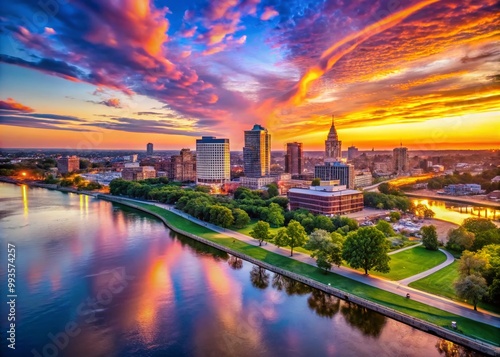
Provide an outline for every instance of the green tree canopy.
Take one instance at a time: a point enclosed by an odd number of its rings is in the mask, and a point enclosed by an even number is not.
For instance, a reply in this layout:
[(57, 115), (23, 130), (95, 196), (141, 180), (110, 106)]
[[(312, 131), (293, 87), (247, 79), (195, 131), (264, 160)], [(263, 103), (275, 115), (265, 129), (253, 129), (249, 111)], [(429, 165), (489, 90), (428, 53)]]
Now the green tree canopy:
[(431, 250), (438, 250), (438, 237), (436, 229), (437, 228), (433, 225), (428, 225), (430, 226), (425, 226), (421, 227), (422, 241), (423, 244), (426, 249)]
[(270, 225), (274, 227), (278, 227), (283, 226), (285, 220), (284, 217), (282, 208), (276, 203), (271, 203), (269, 206), (269, 210), (267, 216), (267, 220), (270, 224)]
[(452, 250), (460, 252), (467, 250), (471, 248), (473, 244), (475, 236), (474, 233), (468, 231), (463, 227), (457, 227), (459, 228), (449, 230), (448, 235), (448, 241), (445, 248)]
[(471, 217), (464, 220), (463, 224), (462, 222), (462, 227), (471, 232), (475, 234), (493, 229), (496, 229), (496, 226), (491, 220), (483, 218), (475, 218)]
[(389, 243), (383, 233), (374, 227), (360, 227), (357, 231), (349, 233), (344, 243), (342, 256), (353, 269), (363, 268), (366, 275), (371, 269), (382, 272), (389, 272), (390, 268), (388, 264), (391, 258), (387, 254), (389, 250)]
[(239, 208), (235, 208), (233, 211), (234, 221), (234, 226), (238, 228), (242, 228), (246, 226), (250, 223), (250, 218), (248, 214), (243, 210)]
[(270, 227), (268, 222), (262, 221), (258, 221), (251, 232), (250, 230), (250, 236), (258, 240), (259, 242), (259, 246), (261, 246), (263, 241), (268, 241), (271, 237), (269, 230)]
[(274, 243), (279, 247), (289, 246), (291, 250), (290, 256), (293, 256), (293, 249), (297, 247), (303, 246), (306, 242), (308, 237), (306, 232), (303, 226), (298, 222), (294, 220), (291, 220), (286, 228), (281, 228), (276, 234), (274, 239)]
[(460, 298), (464, 299), (472, 303), (474, 307), (474, 310), (477, 310), (477, 304), (487, 293), (487, 286), (486, 281), (483, 277), (472, 274), (474, 275), (471, 275), (459, 278), (454, 284), (455, 289), (457, 294)]
[(391, 237), (396, 235), (390, 223), (389, 223), (384, 220), (379, 220), (376, 225), (375, 227), (380, 231), (385, 234), (386, 237)]

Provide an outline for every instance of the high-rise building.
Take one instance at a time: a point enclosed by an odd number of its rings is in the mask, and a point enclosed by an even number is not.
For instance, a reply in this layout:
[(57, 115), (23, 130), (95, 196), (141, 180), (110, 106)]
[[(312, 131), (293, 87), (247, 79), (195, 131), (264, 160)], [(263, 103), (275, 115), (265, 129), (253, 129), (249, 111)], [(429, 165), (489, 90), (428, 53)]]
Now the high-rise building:
[(354, 166), (349, 164), (345, 164), (341, 162), (325, 162), (324, 165), (319, 165), (315, 166), (315, 177), (321, 180), (325, 181), (336, 180), (340, 180), (340, 185), (345, 185), (349, 189), (354, 189), (354, 178), (355, 174), (354, 170)]
[(285, 172), (294, 175), (299, 175), (302, 173), (303, 165), (303, 158), (302, 143), (295, 142), (293, 143), (286, 143), (287, 147), (285, 157)]
[(405, 147), (401, 147), (393, 149), (393, 166), (394, 170), (398, 175), (402, 175), (409, 172), (409, 168), (408, 149)]
[(196, 139), (196, 180), (198, 184), (204, 184), (208, 185), (213, 184), (223, 184), (230, 181), (230, 156), (229, 139), (216, 139), (215, 137), (203, 136), (202, 139)]
[(270, 172), (270, 160), (271, 136), (265, 128), (260, 125), (255, 124), (253, 128), (250, 130), (245, 131), (245, 146), (243, 149), (244, 171), (246, 177), (251, 177), (255, 178), (260, 177), (269, 176)]
[(338, 136), (336, 130), (334, 120), (334, 115), (332, 115), (332, 124), (329, 133), (325, 142), (325, 162), (332, 161), (340, 161), (342, 156), (341, 147), (342, 142), (338, 140)]
[(76, 156), (66, 156), (59, 158), (57, 161), (57, 166), (59, 173), (68, 173), (73, 172), (79, 170), (80, 163), (80, 159)]
[(187, 181), (196, 181), (196, 155), (188, 149), (182, 149), (179, 155), (175, 155), (171, 156), (170, 160), (166, 164), (166, 176), (171, 180), (184, 182)]
[(147, 146), (147, 154), (148, 156), (152, 156), (153, 154), (153, 143), (148, 143)]
[(350, 146), (349, 148), (348, 146), (347, 157), (348, 161), (351, 161), (359, 156), (359, 153), (358, 148), (357, 148), (354, 146)]

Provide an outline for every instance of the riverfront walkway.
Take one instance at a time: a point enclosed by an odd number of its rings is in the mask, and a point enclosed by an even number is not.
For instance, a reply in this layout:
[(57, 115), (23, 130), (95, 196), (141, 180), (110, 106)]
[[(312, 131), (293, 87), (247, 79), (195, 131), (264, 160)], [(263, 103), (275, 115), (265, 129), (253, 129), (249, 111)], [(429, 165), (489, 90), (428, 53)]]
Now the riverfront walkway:
[[(367, 275), (348, 267), (341, 266), (333, 269), (334, 273), (371, 286), (405, 297), (407, 293), (411, 293), (411, 299), (442, 310), (480, 322), (500, 328), (500, 315), (484, 310), (478, 308), (478, 311), (474, 311), (472, 306), (418, 290), (411, 288), (400, 282), (396, 282), (373, 276)], [(247, 243), (253, 245), (258, 245), (258, 242), (253, 238), (244, 234), (217, 226), (200, 220), (176, 209), (171, 205), (120, 197), (120, 199), (150, 204), (170, 211), (196, 224), (207, 227), (212, 230)], [(280, 248), (272, 244), (265, 244), (260, 247), (271, 252), (297, 260), (316, 267), (316, 261), (312, 258), (304, 253), (296, 252), (290, 257), (290, 252), (288, 248)], [(422, 273), (415, 275), (417, 276), (432, 271), (428, 275), (423, 275), (416, 280), (431, 274), (436, 271), (443, 268), (443, 264), (450, 265), (448, 253), (446, 261), (436, 267)]]

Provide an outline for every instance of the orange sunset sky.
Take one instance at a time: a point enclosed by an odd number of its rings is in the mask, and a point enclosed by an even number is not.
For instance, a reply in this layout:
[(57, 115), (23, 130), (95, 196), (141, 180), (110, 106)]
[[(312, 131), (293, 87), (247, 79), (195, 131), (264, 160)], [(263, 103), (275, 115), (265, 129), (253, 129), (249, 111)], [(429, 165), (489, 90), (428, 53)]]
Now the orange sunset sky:
[(259, 122), (272, 134), (272, 148), (279, 151), (289, 141), (304, 142), (304, 150), (322, 150), (333, 113), (343, 148), (354, 145), (361, 149), (391, 149), (402, 144), (412, 149), (499, 149), (500, 143), (500, 20), (497, 0), (360, 1), (263, 1), (257, 0), (167, 1), (124, 0), (120, 1), (74, 0), (44, 10), (35, 0), (4, 3), (0, 36), (0, 147), (5, 148), (145, 149), (146, 143), (153, 142), (156, 149), (194, 148), (196, 138), (205, 135), (230, 138), (231, 150), (242, 150), (243, 132)]

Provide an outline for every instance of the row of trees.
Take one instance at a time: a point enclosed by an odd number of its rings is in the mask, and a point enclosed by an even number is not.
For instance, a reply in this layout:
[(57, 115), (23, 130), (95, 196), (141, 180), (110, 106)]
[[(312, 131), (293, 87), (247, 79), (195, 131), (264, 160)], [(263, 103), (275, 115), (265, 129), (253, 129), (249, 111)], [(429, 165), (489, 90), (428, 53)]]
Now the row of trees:
[(386, 234), (375, 227), (363, 227), (344, 235), (337, 232), (329, 232), (323, 229), (316, 229), (308, 236), (305, 229), (298, 221), (292, 219), (287, 226), (278, 230), (275, 234), (271, 234), (269, 223), (262, 221), (257, 222), (250, 234), (254, 238), (258, 240), (260, 246), (265, 241), (272, 241), (279, 247), (290, 247), (290, 255), (293, 256), (294, 248), (303, 247), (311, 251), (311, 256), (316, 259), (317, 266), (327, 272), (335, 265), (340, 266), (344, 260), (355, 269), (362, 268), (367, 275), (370, 269), (382, 272), (390, 272), (389, 264), (390, 258), (388, 254), (390, 246), (389, 242), (386, 238)]

